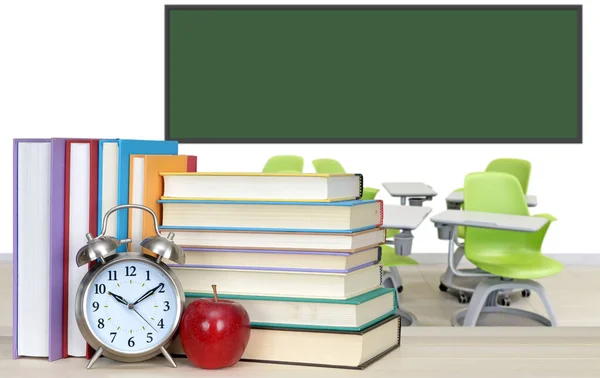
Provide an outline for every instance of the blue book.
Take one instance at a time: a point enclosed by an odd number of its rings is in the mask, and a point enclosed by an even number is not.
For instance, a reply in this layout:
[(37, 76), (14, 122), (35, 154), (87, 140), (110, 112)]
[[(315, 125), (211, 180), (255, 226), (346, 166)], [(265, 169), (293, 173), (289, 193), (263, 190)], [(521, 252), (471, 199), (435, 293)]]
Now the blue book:
[[(178, 155), (178, 141), (141, 140), (113, 139), (112, 140), (99, 140), (99, 159), (98, 196), (98, 234), (102, 229), (102, 223), (105, 213), (112, 207), (129, 203), (130, 163), (130, 156), (139, 154), (148, 155)], [(121, 239), (128, 238), (128, 210), (119, 210), (108, 218), (106, 234)], [(126, 245), (121, 245), (116, 252), (126, 251)]]
[(381, 200), (354, 200), (335, 202), (308, 202), (209, 200), (164, 199), (157, 201), (163, 205), (161, 230), (239, 230), (261, 232), (279, 232), (350, 233), (362, 231), (378, 227), (383, 223), (383, 204)]

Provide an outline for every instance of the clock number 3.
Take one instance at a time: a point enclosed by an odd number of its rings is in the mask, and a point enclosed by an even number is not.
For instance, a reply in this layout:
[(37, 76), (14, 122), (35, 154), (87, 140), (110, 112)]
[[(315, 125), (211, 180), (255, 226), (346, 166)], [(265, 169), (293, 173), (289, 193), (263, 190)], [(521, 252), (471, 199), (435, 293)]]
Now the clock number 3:
[(170, 306), (168, 301), (164, 301), (165, 308), (162, 310), (165, 311), (165, 312), (170, 310)]

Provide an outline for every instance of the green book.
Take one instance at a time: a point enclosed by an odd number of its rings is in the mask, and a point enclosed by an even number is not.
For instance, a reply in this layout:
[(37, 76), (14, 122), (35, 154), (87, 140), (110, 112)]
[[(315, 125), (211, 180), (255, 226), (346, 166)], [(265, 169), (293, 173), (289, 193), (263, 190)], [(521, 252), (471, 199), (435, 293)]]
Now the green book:
[[(249, 314), (252, 327), (315, 329), (359, 332), (395, 313), (397, 309), (397, 294), (395, 290), (390, 288), (379, 288), (364, 294), (345, 300), (257, 296), (219, 294), (219, 298), (235, 301), (243, 306)], [(186, 293), (186, 305), (199, 298), (212, 298), (213, 294), (203, 293)]]

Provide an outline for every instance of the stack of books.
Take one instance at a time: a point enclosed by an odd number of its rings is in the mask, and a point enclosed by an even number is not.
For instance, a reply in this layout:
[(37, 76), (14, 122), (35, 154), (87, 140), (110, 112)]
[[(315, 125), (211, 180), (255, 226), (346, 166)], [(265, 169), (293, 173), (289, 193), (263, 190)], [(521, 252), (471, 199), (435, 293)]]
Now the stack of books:
[[(186, 266), (171, 266), (185, 288), (187, 304), (198, 298), (212, 298), (212, 285), (217, 285), (220, 297), (241, 303), (249, 313), (252, 330), (250, 340), (242, 360), (249, 361), (354, 368), (364, 368), (398, 346), (400, 338), (400, 321), (396, 314), (396, 290), (381, 287), (380, 245), (385, 242), (385, 230), (379, 228), (383, 219), (383, 204), (378, 200), (361, 201), (363, 185), (361, 174), (292, 174), (171, 172), (161, 174), (164, 178), (164, 192), (159, 202), (163, 205), (161, 231), (176, 233), (174, 241), (186, 252)], [(171, 347), (171, 352), (177, 356), (185, 353), (177, 339)]]

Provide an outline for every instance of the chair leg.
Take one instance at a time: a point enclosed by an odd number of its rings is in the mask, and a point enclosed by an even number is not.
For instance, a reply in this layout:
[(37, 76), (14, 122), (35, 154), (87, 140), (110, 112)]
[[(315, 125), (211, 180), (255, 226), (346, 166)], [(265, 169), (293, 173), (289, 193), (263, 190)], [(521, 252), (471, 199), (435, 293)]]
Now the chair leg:
[(516, 313), (526, 314), (537, 319), (547, 325), (556, 326), (557, 324), (555, 315), (542, 285), (532, 280), (505, 280), (501, 278), (488, 278), (480, 282), (477, 286), (467, 309), (466, 309), (462, 326), (471, 327), (476, 326), (480, 316), (485, 308), (489, 313), (491, 307), (496, 307), (498, 294), (510, 291), (527, 289), (538, 294), (544, 306), (547, 313), (547, 319), (543, 319), (540, 315), (522, 310), (510, 310)]
[(557, 325), (556, 316), (546, 294), (544, 287), (540, 284), (534, 281), (530, 281), (529, 285), (525, 288), (536, 293), (544, 305), (547, 315), (548, 319), (553, 327)]
[(464, 317), (463, 326), (467, 327), (471, 327), (475, 326), (484, 307), (491, 306), (495, 306), (497, 294), (497, 279), (483, 279), (476, 287), (471, 299)]

